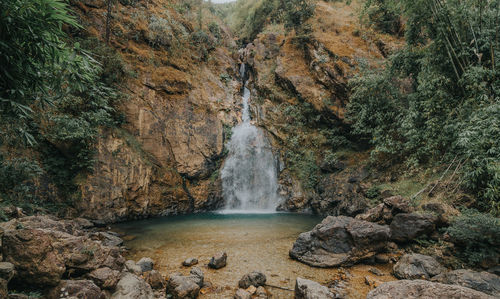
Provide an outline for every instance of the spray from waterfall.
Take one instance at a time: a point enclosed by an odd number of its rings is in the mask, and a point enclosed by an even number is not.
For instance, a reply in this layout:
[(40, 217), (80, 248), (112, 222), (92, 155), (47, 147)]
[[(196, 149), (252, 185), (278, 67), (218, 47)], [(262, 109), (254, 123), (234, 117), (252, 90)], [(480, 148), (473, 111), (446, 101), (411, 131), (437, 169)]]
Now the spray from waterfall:
[(240, 73), (244, 81), (243, 96), (243, 104), (242, 123), (232, 130), (232, 136), (228, 146), (229, 154), (222, 170), (222, 182), (223, 194), (226, 204), (225, 211), (230, 212), (271, 212), (276, 210), (280, 200), (278, 193), (278, 177), (275, 159), (269, 142), (262, 130), (253, 125), (252, 126), (249, 108), (250, 91), (247, 87), (246, 80), (246, 73), (245, 64), (241, 64)]

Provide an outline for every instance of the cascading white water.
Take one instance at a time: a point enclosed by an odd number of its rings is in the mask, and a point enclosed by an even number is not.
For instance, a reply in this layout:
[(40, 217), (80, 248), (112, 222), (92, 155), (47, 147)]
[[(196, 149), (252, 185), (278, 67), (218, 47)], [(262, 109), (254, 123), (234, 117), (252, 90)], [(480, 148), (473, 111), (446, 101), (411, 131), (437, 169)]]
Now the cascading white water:
[(275, 211), (279, 203), (278, 186), (276, 165), (270, 144), (262, 131), (251, 123), (249, 108), (250, 90), (247, 88), (245, 78), (245, 64), (241, 65), (240, 72), (244, 82), (242, 123), (233, 129), (231, 139), (228, 145), (229, 154), (222, 170), (222, 182), (223, 194), (226, 204), (226, 212), (271, 212)]

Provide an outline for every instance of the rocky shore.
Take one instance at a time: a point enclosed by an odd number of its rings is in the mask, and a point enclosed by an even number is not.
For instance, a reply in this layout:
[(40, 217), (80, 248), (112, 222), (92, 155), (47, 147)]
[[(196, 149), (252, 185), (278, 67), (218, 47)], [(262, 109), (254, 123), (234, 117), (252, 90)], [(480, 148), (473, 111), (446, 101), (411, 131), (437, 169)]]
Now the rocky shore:
[[(0, 264), (0, 298), (21, 299), (34, 298), (29, 292), (35, 292), (43, 298), (110, 298), (114, 299), (151, 298), (198, 298), (215, 288), (206, 278), (206, 270), (214, 271), (215, 275), (229, 263), (233, 262), (226, 252), (214, 252), (208, 264), (199, 267), (198, 255), (179, 263), (179, 267), (189, 270), (189, 275), (178, 272), (162, 273), (152, 259), (144, 257), (136, 261), (126, 259), (126, 249), (120, 236), (101, 223), (79, 218), (69, 220), (46, 216), (24, 216), (21, 211), (15, 219), (0, 224), (2, 260)], [(345, 269), (342, 275), (328, 283), (301, 278), (299, 272), (295, 276), (295, 289), (285, 289), (290, 298), (350, 298), (345, 290), (351, 275), (346, 268), (357, 264), (374, 265), (369, 269), (370, 275), (364, 276), (364, 282), (370, 290), (366, 298), (500, 298), (500, 278), (498, 268), (494, 265), (484, 270), (461, 269), (453, 270), (438, 257), (412, 252), (410, 245), (415, 238), (440, 234), (437, 228), (442, 225), (443, 215), (422, 211), (417, 211), (409, 205), (407, 199), (397, 196), (384, 199), (383, 203), (354, 218), (345, 216), (329, 216), (310, 231), (300, 234), (289, 253), (291, 258), (313, 267)], [(249, 271), (231, 288), (235, 298), (272, 298), (272, 289), (280, 286), (269, 285), (265, 274), (259, 271)], [(381, 272), (377, 267), (390, 265), (392, 272)]]

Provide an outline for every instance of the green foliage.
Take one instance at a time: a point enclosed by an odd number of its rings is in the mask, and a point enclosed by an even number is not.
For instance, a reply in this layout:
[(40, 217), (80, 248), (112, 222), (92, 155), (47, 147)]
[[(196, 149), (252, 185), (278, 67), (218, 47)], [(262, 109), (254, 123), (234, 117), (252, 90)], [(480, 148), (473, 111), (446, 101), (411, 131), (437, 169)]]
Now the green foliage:
[(284, 22), (285, 28), (290, 29), (295, 29), (296, 31), (300, 31), (301, 26), (311, 17), (314, 15), (315, 7), (315, 3), (310, 0), (282, 0), (281, 4), (284, 9)]
[[(101, 128), (119, 125), (123, 118), (113, 109), (120, 96), (111, 86), (117, 84), (125, 74), (124, 64), (115, 52), (95, 40), (71, 41), (63, 30), (62, 26), (79, 27), (63, 2), (55, 0), (13, 0), (0, 3), (0, 88), (0, 155), (4, 155), (0, 160), (0, 197), (15, 201), (15, 204), (38, 204), (43, 193), (55, 191), (50, 189), (55, 184), (58, 192), (67, 199), (76, 191), (75, 180), (76, 176), (92, 170), (96, 142)], [(84, 48), (94, 49), (94, 54)]]
[(367, 17), (368, 24), (374, 26), (378, 30), (385, 33), (394, 34), (401, 33), (402, 26), (400, 18), (400, 7), (398, 6), (399, 2), (388, 0), (369, 0), (365, 2), (362, 15)]
[(0, 197), (10, 201), (13, 201), (25, 198), (31, 198), (34, 196), (35, 188), (35, 183), (34, 179), (38, 176), (42, 174), (42, 170), (39, 164), (35, 161), (24, 158), (16, 158), (8, 160), (4, 160), (0, 154)]
[(476, 265), (485, 260), (489, 260), (498, 261), (500, 253), (500, 219), (494, 217), (489, 214), (483, 214), (473, 210), (464, 210), (461, 216), (456, 217), (447, 231), (454, 243), (458, 245), (461, 251), (460, 254), (470, 265)]
[(208, 26), (208, 28), (210, 32), (217, 41), (218, 39), (218, 41), (222, 39), (222, 33), (219, 25), (215, 22), (211, 22)]
[(32, 145), (36, 142), (32, 134), (28, 133), (27, 122), (33, 110), (32, 104), (46, 104), (50, 102), (51, 94), (57, 89), (61, 89), (60, 63), (69, 58), (70, 54), (61, 39), (66, 35), (62, 30), (62, 25), (78, 26), (74, 18), (69, 15), (66, 4), (57, 0), (10, 0), (0, 2), (0, 66), (0, 124), (10, 124), (10, 128), (16, 136), (27, 144)]
[(266, 25), (277, 23), (283, 24), (287, 30), (295, 30), (299, 38), (310, 38), (309, 31), (307, 26), (303, 26), (309, 18), (314, 15), (315, 7), (315, 1), (311, 0), (241, 0), (231, 7), (231, 13), (228, 14), (228, 22), (243, 42), (250, 42), (263, 30)]
[(443, 2), (435, 0), (409, 1), (399, 1), (407, 21), (406, 36), (407, 46), (393, 55), (384, 69), (363, 71), (361, 75), (351, 81), (352, 92), (351, 101), (348, 107), (348, 116), (356, 133), (374, 146), (372, 156), (379, 162), (404, 162), (410, 167), (416, 167), (428, 163), (449, 163), (455, 156), (463, 166), (458, 169), (462, 176), (461, 180), (463, 188), (477, 195), (479, 208), (498, 210), (500, 202), (499, 139), (500, 68), (497, 62), (500, 58), (498, 36), (500, 25), (500, 4), (496, 1), (461, 1), (455, 0)]

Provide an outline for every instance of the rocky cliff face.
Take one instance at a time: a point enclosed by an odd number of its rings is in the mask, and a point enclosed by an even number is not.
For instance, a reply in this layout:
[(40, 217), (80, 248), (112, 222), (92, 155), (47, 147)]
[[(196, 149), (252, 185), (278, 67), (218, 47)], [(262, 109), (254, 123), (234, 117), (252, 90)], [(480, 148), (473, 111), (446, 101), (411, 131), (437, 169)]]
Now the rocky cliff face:
[[(252, 105), (255, 118), (260, 126), (267, 130), (283, 163), (280, 177), (281, 193), (286, 202), (280, 207), (285, 210), (299, 211), (308, 209), (330, 215), (354, 215), (364, 210), (367, 205), (364, 198), (365, 185), (363, 181), (368, 176), (362, 165), (367, 157), (362, 155), (346, 157), (341, 161), (325, 161), (327, 151), (337, 151), (342, 142), (335, 139), (344, 138), (341, 131), (348, 124), (345, 120), (345, 110), (349, 95), (348, 80), (356, 74), (358, 65), (363, 61), (373, 64), (382, 61), (385, 55), (400, 42), (394, 37), (378, 33), (366, 28), (360, 29), (359, 20), (356, 16), (356, 4), (335, 3), (318, 1), (315, 14), (308, 22), (312, 29), (310, 36), (297, 38), (292, 31), (276, 30), (276, 26), (266, 29), (255, 40), (240, 51), (241, 59), (249, 65), (252, 71), (251, 81), (255, 95)], [(301, 168), (310, 167), (314, 170), (302, 175), (291, 163), (299, 164)], [(304, 157), (310, 156), (308, 161), (293, 161), (293, 154)], [(346, 211), (348, 205), (352, 211)], [(308, 180), (313, 180), (308, 187)], [(319, 177), (311, 177), (319, 173)], [(297, 151), (297, 146), (303, 150)]]
[[(124, 99), (120, 108), (126, 117), (126, 122), (120, 129), (103, 132), (103, 136), (98, 145), (98, 152), (95, 170), (81, 185), (82, 199), (78, 204), (78, 209), (87, 217), (115, 221), (161, 215), (187, 213), (214, 209), (222, 204), (220, 179), (218, 173), (224, 153), (224, 144), (228, 138), (225, 127), (232, 127), (238, 120), (240, 111), (238, 94), (240, 87), (237, 62), (230, 52), (235, 46), (228, 32), (208, 10), (204, 9), (204, 27), (202, 31), (195, 29), (196, 14), (182, 10), (185, 1), (160, 1), (146, 3), (121, 1), (113, 8), (112, 33), (111, 45), (117, 49), (133, 75), (127, 78), (125, 92), (129, 99)], [(104, 31), (105, 1), (83, 1), (77, 3), (81, 17), (91, 35), (102, 36)], [(209, 30), (207, 23), (213, 24), (219, 31), (214, 33)]]
[[(241, 113), (239, 93), (241, 86), (238, 70), (238, 60), (244, 61), (250, 68), (253, 93), (251, 101), (253, 118), (268, 134), (280, 166), (280, 194), (285, 200), (280, 209), (292, 211), (311, 210), (328, 214), (346, 214), (346, 207), (354, 207), (347, 215), (354, 215), (365, 210), (363, 179), (367, 176), (359, 159), (350, 157), (341, 161), (329, 161), (324, 154), (339, 145), (338, 138), (345, 138), (340, 132), (345, 125), (345, 109), (348, 93), (347, 81), (356, 73), (356, 67), (362, 59), (373, 63), (384, 56), (398, 41), (364, 28), (361, 36), (354, 5), (318, 1), (315, 15), (309, 22), (313, 31), (305, 40), (281, 29), (264, 30), (256, 40), (238, 53), (232, 36), (222, 23), (208, 8), (204, 9), (202, 30), (198, 29), (196, 7), (193, 1), (167, 1), (139, 2), (122, 0), (113, 7), (111, 45), (118, 50), (132, 75), (127, 77), (124, 91), (129, 97), (122, 102), (120, 109), (126, 117), (126, 122), (120, 129), (104, 131), (98, 145), (97, 163), (93, 174), (81, 182), (82, 200), (78, 202), (77, 209), (85, 217), (114, 221), (212, 210), (223, 205), (219, 171), (223, 163), (225, 143), (229, 137), (229, 129), (237, 123)], [(89, 36), (105, 36), (105, 0), (85, 0), (73, 2)]]

